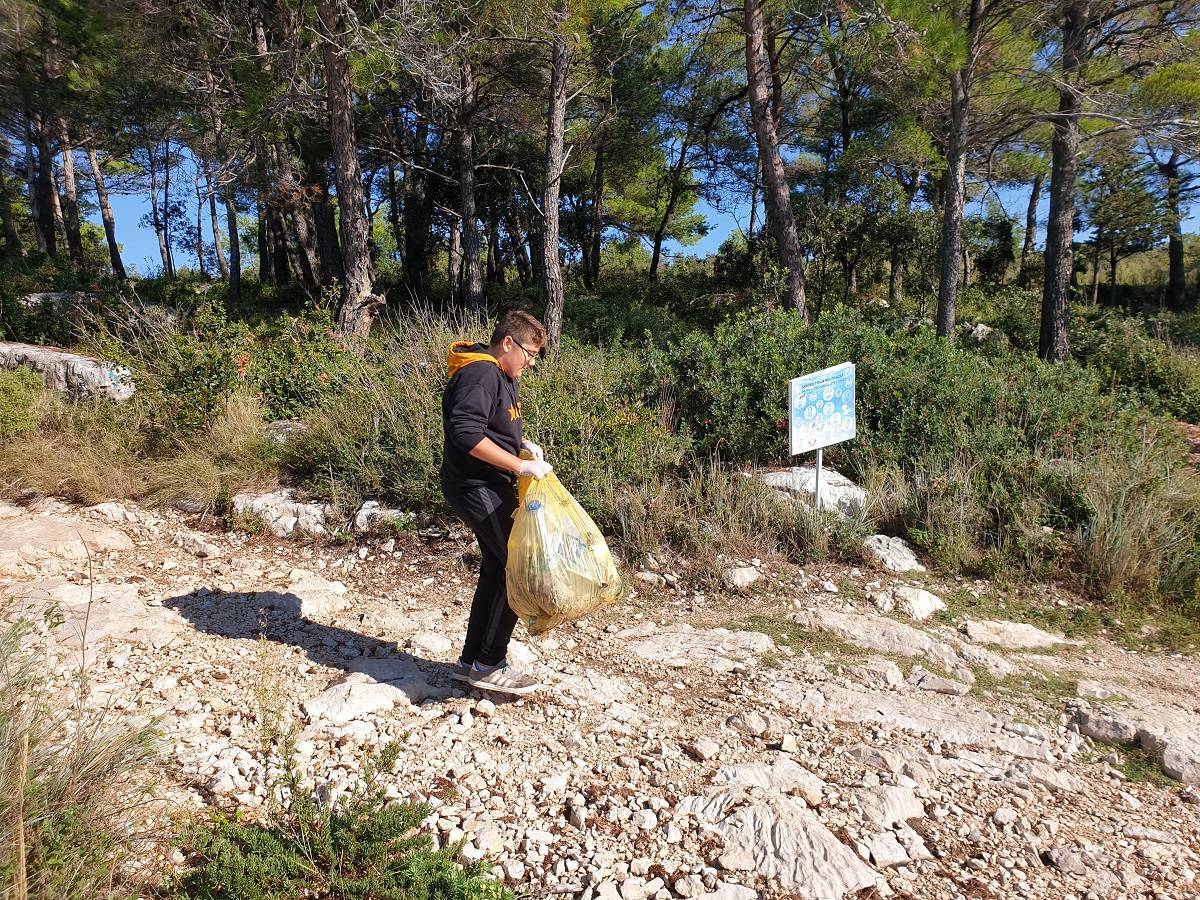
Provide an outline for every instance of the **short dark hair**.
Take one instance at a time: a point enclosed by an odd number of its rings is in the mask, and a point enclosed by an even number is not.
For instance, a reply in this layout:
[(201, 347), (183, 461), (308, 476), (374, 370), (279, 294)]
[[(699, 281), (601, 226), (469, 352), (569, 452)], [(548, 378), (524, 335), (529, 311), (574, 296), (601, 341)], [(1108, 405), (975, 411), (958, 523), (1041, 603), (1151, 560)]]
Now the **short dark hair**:
[(505, 337), (510, 337), (522, 344), (535, 346), (543, 350), (547, 343), (547, 333), (545, 327), (537, 318), (525, 311), (515, 310), (507, 313), (499, 320), (492, 334), (490, 343), (493, 347), (499, 345)]

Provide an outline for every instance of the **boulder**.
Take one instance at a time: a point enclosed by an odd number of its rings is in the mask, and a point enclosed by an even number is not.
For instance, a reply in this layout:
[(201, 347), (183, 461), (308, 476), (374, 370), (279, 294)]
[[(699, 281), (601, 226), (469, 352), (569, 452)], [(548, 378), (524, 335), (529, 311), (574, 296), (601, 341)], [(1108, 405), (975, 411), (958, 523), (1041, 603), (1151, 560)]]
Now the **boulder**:
[(727, 587), (734, 590), (739, 590), (747, 588), (761, 578), (761, 572), (754, 566), (730, 568), (722, 573), (722, 580)]
[[(820, 508), (840, 515), (847, 519), (859, 517), (865, 507), (868, 492), (832, 468), (822, 466)], [(806, 466), (771, 472), (761, 472), (757, 476), (761, 481), (793, 498), (799, 499), (811, 505), (816, 488), (816, 466)]]
[(0, 342), (0, 368), (13, 369), (19, 366), (30, 368), (41, 376), (47, 388), (77, 397), (105, 396), (118, 400), (125, 400), (132, 396), (135, 390), (131, 372), (128, 368), (111, 363), (99, 361), (68, 351), (20, 343)]
[(356, 531), (375, 531), (389, 525), (400, 528), (408, 527), (416, 520), (412, 513), (403, 510), (383, 507), (376, 501), (370, 500), (365, 502), (355, 515), (353, 524)]
[(901, 584), (893, 589), (897, 609), (903, 614), (916, 621), (923, 621), (938, 612), (947, 609), (946, 605), (940, 597), (926, 590)]
[(742, 790), (714, 789), (708, 795), (684, 798), (677, 810), (694, 815), (701, 823), (713, 826), (723, 840), (725, 850), (722, 858), (736, 859), (738, 867), (747, 867), (769, 881), (776, 881), (783, 890), (805, 897), (838, 897), (882, 884), (882, 880), (844, 844), (835, 837), (805, 805), (789, 797), (769, 796), (764, 800), (753, 799)]
[(910, 572), (925, 572), (926, 569), (917, 558), (915, 549), (906, 541), (901, 538), (876, 534), (865, 539), (863, 543), (864, 553), (868, 559), (887, 571), (899, 574)]
[(327, 519), (331, 513), (331, 508), (323, 503), (298, 501), (292, 489), (283, 489), (263, 494), (239, 493), (232, 498), (232, 507), (235, 514), (252, 516), (261, 520), (273, 534), (279, 537), (288, 537), (298, 531), (305, 534), (322, 535), (327, 534)]
[(964, 627), (965, 632), (970, 640), (975, 643), (995, 645), (1007, 649), (1032, 649), (1051, 648), (1069, 643), (1065, 638), (1044, 631), (1029, 624), (1003, 621), (968, 621)]

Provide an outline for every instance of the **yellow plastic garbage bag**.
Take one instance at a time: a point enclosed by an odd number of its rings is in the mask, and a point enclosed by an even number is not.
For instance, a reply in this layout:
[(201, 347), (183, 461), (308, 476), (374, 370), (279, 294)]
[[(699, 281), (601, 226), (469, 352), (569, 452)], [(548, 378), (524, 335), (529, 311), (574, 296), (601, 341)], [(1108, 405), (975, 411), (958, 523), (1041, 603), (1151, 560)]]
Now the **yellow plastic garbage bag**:
[(509, 606), (525, 623), (531, 635), (538, 635), (560, 624), (578, 619), (619, 598), (622, 590), (619, 576), (607, 543), (592, 520), (552, 472), (541, 480), (523, 476), (519, 481), (520, 501), (509, 540), (506, 577)]

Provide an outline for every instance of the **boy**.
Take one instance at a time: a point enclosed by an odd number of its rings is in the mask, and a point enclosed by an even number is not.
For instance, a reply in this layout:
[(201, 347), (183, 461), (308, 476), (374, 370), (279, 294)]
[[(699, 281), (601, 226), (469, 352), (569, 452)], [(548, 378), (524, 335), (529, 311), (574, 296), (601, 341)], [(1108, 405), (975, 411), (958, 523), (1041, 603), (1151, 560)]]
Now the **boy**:
[[(540, 480), (552, 471), (539, 446), (523, 438), (517, 380), (536, 363), (548, 340), (544, 326), (528, 312), (512, 311), (496, 325), (488, 346), (460, 340), (449, 347), (448, 380), (443, 397), (444, 456), (440, 473), (443, 493), (456, 513), (471, 527), (478, 539), (482, 560), (462, 651), (453, 676), (478, 689), (520, 695), (538, 689), (537, 680), (508, 666), (505, 657), (517, 617), (508, 606), (506, 587), (507, 544), (518, 502), (514, 476), (528, 475)], [(524, 447), (536, 458), (522, 461), (518, 455)]]

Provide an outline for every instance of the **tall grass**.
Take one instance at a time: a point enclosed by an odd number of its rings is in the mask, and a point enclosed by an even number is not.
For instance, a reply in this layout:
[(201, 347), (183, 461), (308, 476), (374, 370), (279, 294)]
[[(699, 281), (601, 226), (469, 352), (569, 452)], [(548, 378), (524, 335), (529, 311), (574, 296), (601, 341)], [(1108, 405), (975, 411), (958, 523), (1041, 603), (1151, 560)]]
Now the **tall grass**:
[(159, 504), (185, 498), (217, 507), (237, 490), (277, 482), (276, 449), (263, 433), (261, 403), (255, 396), (241, 390), (223, 397), (218, 414), (207, 426), (166, 436), (154, 425), (158, 415), (150, 399), (136, 396), (123, 404), (101, 399), (75, 401), (40, 393), (29, 409), (38, 426), (7, 441), (0, 456), (0, 486), (8, 495), (20, 492), (59, 496), (88, 505), (111, 499), (136, 499)]
[(88, 900), (113, 896), (121, 864), (149, 838), (143, 831), (146, 765), (153, 758), (156, 736), (147, 723), (122, 720), (89, 702), (85, 672), (65, 694), (50, 682), (42, 657), (22, 648), (30, 629), (24, 620), (0, 632), (0, 866), (0, 883), (4, 896), (48, 900)]

